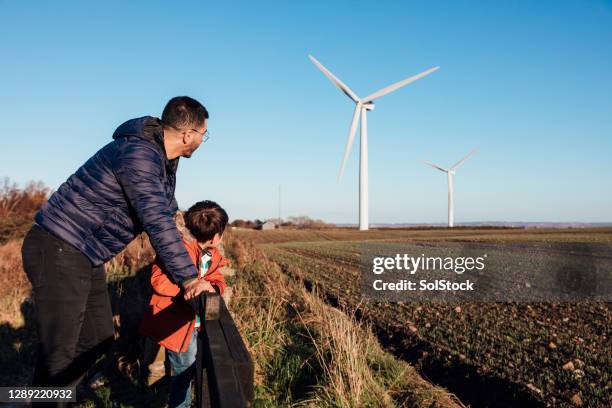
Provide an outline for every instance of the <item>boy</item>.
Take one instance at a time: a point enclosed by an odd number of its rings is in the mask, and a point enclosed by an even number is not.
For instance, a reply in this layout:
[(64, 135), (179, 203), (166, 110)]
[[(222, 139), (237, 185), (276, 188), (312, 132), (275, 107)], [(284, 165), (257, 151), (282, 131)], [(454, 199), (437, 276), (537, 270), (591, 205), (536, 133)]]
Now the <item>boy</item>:
[[(157, 259), (151, 274), (151, 282), (153, 293), (149, 306), (143, 318), (140, 329), (142, 335), (149, 337), (166, 349), (171, 369), (171, 386), (169, 400), (169, 407), (189, 407), (191, 402), (191, 382), (194, 376), (197, 345), (197, 333), (199, 329), (199, 318), (184, 298), (181, 288), (173, 282)], [(227, 212), (216, 203), (211, 201), (204, 201), (194, 204), (184, 215), (185, 225), (195, 240), (191, 242), (184, 241), (187, 250), (198, 270), (198, 279), (203, 279), (207, 291), (223, 293), (226, 285), (225, 280), (220, 271), (221, 267), (229, 263), (220, 253), (217, 248), (222, 238), (228, 219)]]

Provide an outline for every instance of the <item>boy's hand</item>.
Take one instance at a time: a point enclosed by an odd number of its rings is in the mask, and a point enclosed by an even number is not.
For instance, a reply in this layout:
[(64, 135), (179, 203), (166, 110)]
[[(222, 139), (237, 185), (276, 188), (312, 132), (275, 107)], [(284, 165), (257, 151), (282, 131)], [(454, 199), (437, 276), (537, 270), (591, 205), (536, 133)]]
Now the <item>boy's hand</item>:
[(193, 278), (183, 282), (181, 285), (183, 287), (184, 291), (184, 295), (185, 299), (191, 298), (191, 296), (188, 297), (188, 294), (191, 294), (195, 288), (195, 287), (198, 283), (198, 279), (197, 278)]
[(206, 291), (215, 293), (213, 286), (207, 281), (203, 279), (197, 279), (197, 278), (187, 282), (183, 285), (185, 290), (184, 297), (187, 300), (194, 298), (200, 295), (201, 293)]

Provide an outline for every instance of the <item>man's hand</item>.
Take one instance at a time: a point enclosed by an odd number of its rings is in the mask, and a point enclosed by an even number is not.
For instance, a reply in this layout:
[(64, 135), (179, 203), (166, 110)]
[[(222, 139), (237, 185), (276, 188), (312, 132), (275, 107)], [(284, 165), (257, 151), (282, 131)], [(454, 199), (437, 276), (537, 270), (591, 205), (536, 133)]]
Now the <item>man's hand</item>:
[(187, 281), (183, 284), (184, 292), (184, 298), (187, 300), (194, 298), (200, 295), (203, 291), (211, 292), (215, 293), (215, 290), (212, 285), (207, 280), (194, 278)]

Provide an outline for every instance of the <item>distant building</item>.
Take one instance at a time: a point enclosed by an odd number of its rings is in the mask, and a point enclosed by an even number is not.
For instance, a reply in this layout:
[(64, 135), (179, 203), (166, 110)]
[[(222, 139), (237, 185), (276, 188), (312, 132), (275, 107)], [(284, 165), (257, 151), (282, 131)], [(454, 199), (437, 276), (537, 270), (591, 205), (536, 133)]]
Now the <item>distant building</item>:
[(270, 221), (267, 221), (261, 225), (261, 229), (264, 230), (272, 230), (276, 228), (276, 224), (274, 222)]

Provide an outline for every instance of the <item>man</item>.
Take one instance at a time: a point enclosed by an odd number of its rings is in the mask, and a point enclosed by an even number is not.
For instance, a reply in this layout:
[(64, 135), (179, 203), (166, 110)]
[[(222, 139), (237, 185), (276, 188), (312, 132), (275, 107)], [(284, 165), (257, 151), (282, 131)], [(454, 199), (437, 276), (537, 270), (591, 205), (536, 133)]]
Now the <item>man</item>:
[(183, 287), (185, 298), (195, 297), (204, 290), (205, 281), (196, 279), (197, 271), (181, 239), (173, 217), (178, 208), (174, 196), (176, 171), (180, 157), (189, 158), (208, 136), (207, 127), (208, 112), (202, 104), (191, 98), (184, 96), (171, 99), (163, 110), (161, 119), (148, 116), (127, 121), (117, 128), (110, 143), (103, 147), (61, 185), (35, 215), (35, 224), (25, 238), (22, 251), (24, 269), (32, 284), (39, 338), (39, 354), (33, 381), (34, 386), (75, 386), (99, 356), (108, 350), (114, 333), (110, 303), (103, 265), (123, 249), (143, 230), (147, 233), (159, 259), (175, 282)]

